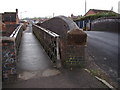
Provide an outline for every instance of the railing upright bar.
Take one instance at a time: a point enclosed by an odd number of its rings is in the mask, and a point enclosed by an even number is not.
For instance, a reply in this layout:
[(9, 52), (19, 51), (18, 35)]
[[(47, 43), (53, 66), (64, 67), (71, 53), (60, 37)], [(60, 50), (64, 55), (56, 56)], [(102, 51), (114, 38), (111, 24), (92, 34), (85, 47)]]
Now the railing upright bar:
[(59, 40), (60, 40), (58, 36), (56, 39), (56, 45), (57, 57), (57, 68), (61, 68), (61, 64), (60, 57), (59, 44)]

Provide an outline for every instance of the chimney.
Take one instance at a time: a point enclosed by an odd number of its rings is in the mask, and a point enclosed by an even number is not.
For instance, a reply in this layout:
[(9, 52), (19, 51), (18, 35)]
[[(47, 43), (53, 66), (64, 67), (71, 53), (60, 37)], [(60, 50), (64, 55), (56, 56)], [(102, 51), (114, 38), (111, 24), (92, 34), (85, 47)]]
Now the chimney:
[(16, 9), (16, 13), (18, 14), (18, 9)]

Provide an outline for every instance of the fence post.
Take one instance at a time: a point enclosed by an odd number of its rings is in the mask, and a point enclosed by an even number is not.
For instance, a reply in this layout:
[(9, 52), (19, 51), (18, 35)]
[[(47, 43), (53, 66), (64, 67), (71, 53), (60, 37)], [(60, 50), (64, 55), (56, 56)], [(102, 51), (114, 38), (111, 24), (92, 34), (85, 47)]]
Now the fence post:
[(56, 41), (56, 46), (57, 56), (57, 60), (56, 65), (57, 63), (57, 68), (61, 68), (61, 64), (60, 57), (59, 44), (59, 36), (57, 36)]

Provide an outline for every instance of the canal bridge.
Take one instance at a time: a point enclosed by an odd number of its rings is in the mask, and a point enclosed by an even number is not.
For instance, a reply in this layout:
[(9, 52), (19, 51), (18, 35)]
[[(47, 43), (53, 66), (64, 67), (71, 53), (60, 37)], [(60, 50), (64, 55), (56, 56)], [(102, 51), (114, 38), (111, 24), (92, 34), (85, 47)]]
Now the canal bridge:
[[(63, 16), (58, 16), (60, 17), (55, 17), (49, 20), (44, 22), (37, 25), (33, 24), (34, 25), (29, 24), (26, 31), (23, 31), (23, 28), (24, 29), (22, 24), (18, 25), (16, 29), (10, 34), (6, 37), (4, 36), (2, 39), (2, 50), (3, 48), (2, 57), (2, 69), (3, 81), (9, 80), (8, 81), (15, 79), (17, 76), (18, 71), (23, 70), (42, 70), (51, 66), (50, 62), (51, 62), (55, 65), (53, 66), (58, 68), (67, 67), (71, 67), (78, 66), (82, 67), (84, 66), (85, 52), (85, 48), (87, 36), (87, 34), (80, 29), (78, 27), (72, 20), (68, 18)], [(41, 42), (39, 43), (38, 44), (38, 39)], [(20, 44), (21, 42), (21, 46)]]
[[(87, 61), (86, 58), (90, 57), (94, 59), (89, 62), (94, 62), (102, 69), (108, 74), (110, 75), (109, 77), (116, 81), (120, 80), (117, 71), (118, 73), (118, 62), (119, 64), (118, 57), (119, 50), (118, 42), (118, 38), (119, 34), (115, 32), (104, 31), (86, 31), (84, 32), (80, 29), (78, 27), (73, 21), (63, 16), (58, 16), (60, 17), (55, 17), (42, 23), (34, 24), (33, 25), (29, 24), (25, 32), (22, 24), (17, 25), (14, 30), (9, 32), (10, 33), (3, 34), (2, 40), (2, 75), (3, 81), (14, 81), (18, 77), (26, 80), (30, 78), (36, 74), (37, 73), (29, 73), (29, 71), (31, 72), (39, 70), (38, 74), (36, 75), (40, 76), (44, 76), (55, 75), (59, 73), (58, 69), (65, 68), (65, 67), (69, 68), (74, 67), (84, 67)], [(21, 72), (24, 71), (23, 75), (16, 75)], [(116, 28), (113, 27), (113, 31), (115, 30), (116, 32)], [(88, 57), (85, 56), (85, 54), (88, 54)]]

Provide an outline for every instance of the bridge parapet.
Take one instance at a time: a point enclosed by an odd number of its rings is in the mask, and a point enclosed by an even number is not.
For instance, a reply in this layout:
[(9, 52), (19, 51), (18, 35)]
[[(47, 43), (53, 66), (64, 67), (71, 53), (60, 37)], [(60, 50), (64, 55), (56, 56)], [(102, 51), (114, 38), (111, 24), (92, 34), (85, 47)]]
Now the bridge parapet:
[(2, 45), (2, 78), (3, 82), (7, 82), (14, 81), (16, 79), (17, 75), (16, 68), (16, 64), (18, 59), (17, 56), (20, 43), (22, 35), (23, 28), (21, 24), (13, 31), (13, 32), (9, 37), (7, 36), (3, 36), (1, 41)]
[(61, 53), (61, 59), (63, 66), (70, 67), (76, 66), (83, 67), (85, 66), (85, 50), (86, 46), (87, 34), (82, 31), (83, 30), (78, 29), (75, 29), (71, 30), (67, 32), (67, 36), (66, 40), (61, 40), (60, 45), (61, 51), (60, 49)]
[(61, 66), (60, 58), (59, 43), (60, 42), (59, 39), (60, 39), (59, 35), (49, 30), (43, 28), (37, 25), (33, 25), (33, 32), (38, 39), (40, 40), (41, 44), (45, 50), (52, 61), (53, 63), (57, 63), (56, 64), (59, 69)]
[[(35, 25), (33, 25), (33, 31), (35, 35), (40, 41), (42, 45), (45, 49), (48, 54), (53, 61), (56, 62), (57, 59), (55, 57), (54, 61), (51, 56), (56, 57), (55, 55), (57, 55), (56, 52), (56, 45), (59, 52), (58, 53), (60, 60), (57, 61), (61, 61), (58, 63), (61, 63), (62, 66), (71, 66), (69, 67), (76, 66), (83, 66), (83, 64), (85, 61), (85, 47), (87, 38), (87, 34), (78, 28), (78, 27), (73, 21), (66, 17), (62, 16), (58, 17), (55, 17), (49, 20), (39, 24)], [(52, 33), (54, 33), (58, 35), (58, 38), (53, 38), (53, 36), (52, 35), (47, 33), (46, 35), (46, 30)], [(55, 53), (53, 56), (53, 52), (55, 51)], [(57, 43), (58, 41), (58, 47), (57, 45), (56, 41)]]

